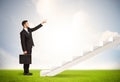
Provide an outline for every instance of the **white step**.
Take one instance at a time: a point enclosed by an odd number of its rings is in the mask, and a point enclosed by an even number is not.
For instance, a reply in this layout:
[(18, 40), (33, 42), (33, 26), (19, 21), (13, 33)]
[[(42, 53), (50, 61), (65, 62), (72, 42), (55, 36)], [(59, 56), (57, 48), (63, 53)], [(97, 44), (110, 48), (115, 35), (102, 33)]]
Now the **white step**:
[(103, 42), (103, 46), (99, 47), (95, 47), (93, 51), (86, 52), (82, 55), (84, 56), (79, 56), (76, 58), (75, 58), (71, 61), (67, 62), (61, 66), (46, 72), (43, 70), (42, 69), (41, 73), (42, 71), (41, 76), (54, 76), (64, 71), (70, 67), (74, 65), (78, 64), (78, 63), (83, 61), (94, 56), (99, 53), (105, 50), (117, 45), (120, 44), (120, 37), (113, 37), (113, 41), (112, 42), (108, 41), (105, 41)]
[(41, 71), (40, 74), (42, 76), (47, 76), (45, 75), (51, 71), (49, 70), (47, 70), (45, 69)]

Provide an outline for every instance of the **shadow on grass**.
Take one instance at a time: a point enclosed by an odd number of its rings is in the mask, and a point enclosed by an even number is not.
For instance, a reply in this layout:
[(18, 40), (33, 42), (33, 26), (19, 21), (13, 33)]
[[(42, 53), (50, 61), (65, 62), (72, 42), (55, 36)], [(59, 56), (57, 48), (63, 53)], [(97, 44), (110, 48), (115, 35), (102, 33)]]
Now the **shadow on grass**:
[(82, 78), (86, 77), (84, 78), (89, 77), (90, 77), (90, 75), (84, 74), (60, 74), (56, 76), (53, 77), (57, 77), (66, 78), (77, 78), (82, 77)]
[(23, 73), (21, 72), (19, 73), (18, 74), (18, 75), (23, 76)]

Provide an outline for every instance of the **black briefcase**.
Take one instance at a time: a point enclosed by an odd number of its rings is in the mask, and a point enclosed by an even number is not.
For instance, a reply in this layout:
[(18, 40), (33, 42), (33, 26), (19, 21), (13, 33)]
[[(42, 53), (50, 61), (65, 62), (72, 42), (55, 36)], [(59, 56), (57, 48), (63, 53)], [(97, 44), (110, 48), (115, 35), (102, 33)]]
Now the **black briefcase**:
[(22, 64), (31, 64), (31, 55), (27, 54), (26, 55), (22, 54), (20, 54), (19, 57), (19, 63)]

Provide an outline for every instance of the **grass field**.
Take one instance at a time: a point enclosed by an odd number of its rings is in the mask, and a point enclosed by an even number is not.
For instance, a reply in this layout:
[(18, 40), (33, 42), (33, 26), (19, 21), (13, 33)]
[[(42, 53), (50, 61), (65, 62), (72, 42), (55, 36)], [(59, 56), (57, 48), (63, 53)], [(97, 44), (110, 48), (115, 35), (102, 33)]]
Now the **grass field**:
[(23, 71), (21, 70), (0, 70), (0, 82), (120, 82), (120, 70), (71, 70), (65, 71), (58, 75), (53, 77), (40, 77), (39, 73), (41, 72), (38, 70), (32, 70), (30, 71), (34, 74), (31, 76), (25, 76), (23, 75)]

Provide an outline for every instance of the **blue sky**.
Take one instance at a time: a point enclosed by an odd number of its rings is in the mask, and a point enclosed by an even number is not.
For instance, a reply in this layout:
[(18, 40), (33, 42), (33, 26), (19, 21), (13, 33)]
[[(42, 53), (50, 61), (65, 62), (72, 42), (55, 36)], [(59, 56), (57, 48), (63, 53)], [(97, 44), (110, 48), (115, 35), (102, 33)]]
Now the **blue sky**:
[(1, 37), (0, 44), (1, 48), (2, 48), (13, 54), (17, 54), (16, 55), (20, 52), (21, 47), (20, 49), (19, 46), (20, 48), (19, 43), (19, 33), (21, 29), (22, 31), (21, 21), (25, 19), (32, 19), (33, 22), (38, 17), (36, 13), (33, 12), (37, 12), (35, 10), (35, 6), (30, 6), (33, 5), (32, 2), (33, 1), (25, 0), (27, 1), (22, 0), (24, 1), (14, 0), (11, 1), (5, 0), (6, 1), (2, 0), (0, 2), (0, 11), (1, 9), (0, 19), (1, 23), (0, 24), (1, 24), (0, 37)]
[[(22, 30), (21, 21), (25, 19), (29, 20), (34, 25), (35, 25), (39, 24), (42, 19), (44, 18), (43, 14), (45, 14), (45, 15), (48, 20), (48, 26), (46, 23), (46, 28), (42, 28), (42, 29), (38, 31), (41, 33), (35, 32), (37, 33), (32, 35), (36, 35), (34, 41), (35, 39), (35, 43), (39, 45), (40, 47), (37, 46), (43, 54), (48, 54), (50, 57), (50, 54), (55, 54), (55, 51), (54, 53), (50, 51), (46, 52), (50, 47), (49, 47), (44, 44), (48, 44), (50, 46), (52, 46), (52, 44), (50, 45), (50, 41), (45, 41), (48, 40), (50, 40), (48, 35), (50, 34), (52, 38), (56, 38), (58, 39), (55, 39), (51, 40), (52, 43), (53, 40), (57, 42), (56, 43), (52, 48), (54, 49), (56, 47), (56, 54), (59, 50), (57, 49), (62, 49), (63, 51), (69, 55), (70, 52), (65, 52), (62, 47), (63, 46), (56, 44), (59, 43), (59, 39), (63, 39), (61, 41), (67, 40), (65, 37), (61, 38), (58, 38), (59, 37), (65, 36), (64, 33), (67, 33), (68, 35), (65, 35), (68, 39), (69, 40), (73, 39), (69, 36), (73, 32), (71, 31), (73, 28), (71, 26), (72, 19), (74, 14), (84, 11), (88, 15), (90, 16), (90, 20), (92, 21), (93, 28), (91, 27), (94, 31), (98, 31), (96, 33), (107, 31), (107, 30), (120, 33), (119, 27), (120, 25), (120, 0), (51, 0), (51, 4), (53, 4), (53, 6), (51, 7), (44, 5), (46, 8), (42, 10), (40, 9), (45, 7), (41, 6), (42, 3), (38, 4), (37, 5), (37, 0), (0, 0), (0, 27), (0, 49), (1, 49), (13, 56), (17, 58), (18, 58), (18, 54), (22, 53), (20, 42), (19, 32)], [(101, 53), (101, 55), (95, 58), (98, 59), (101, 61), (109, 62), (113, 62), (118, 65), (120, 64), (120, 60), (119, 59), (120, 57), (119, 52), (120, 54), (119, 48), (114, 48), (116, 49), (111, 49), (105, 52)], [(79, 29), (81, 30), (80, 32), (78, 29), (78, 34), (84, 29), (82, 27), (82, 25)], [(60, 35), (58, 30), (60, 30), (60, 33), (61, 31), (63, 35)], [(64, 47), (67, 48), (68, 48), (69, 43)], [(36, 49), (37, 53), (41, 53), (37, 50), (39, 49)], [(43, 11), (46, 9), (48, 9), (48, 11)], [(36, 39), (36, 37), (41, 37), (38, 39)], [(78, 28), (75, 28), (75, 32), (76, 31)], [(78, 35), (77, 35), (76, 39), (77, 38), (80, 36)], [(59, 46), (61, 47), (59, 48), (57, 47), (55, 46)], [(42, 0), (38, 0), (41, 2), (42, 2)], [(44, 42), (43, 44), (39, 42)], [(68, 30), (70, 31), (66, 31), (66, 29)], [(48, 34), (44, 34), (47, 33), (48, 31)], [(75, 53), (75, 49), (74, 52), (72, 53)], [(61, 54), (63, 53), (61, 52), (60, 52)], [(46, 1), (48, 0), (43, 0)], [(58, 37), (56, 36), (59, 35)], [(64, 46), (64, 41), (63, 43)], [(68, 51), (70, 50), (69, 48)], [(37, 8), (38, 6), (38, 10)], [(42, 49), (43, 47), (43, 51)]]

